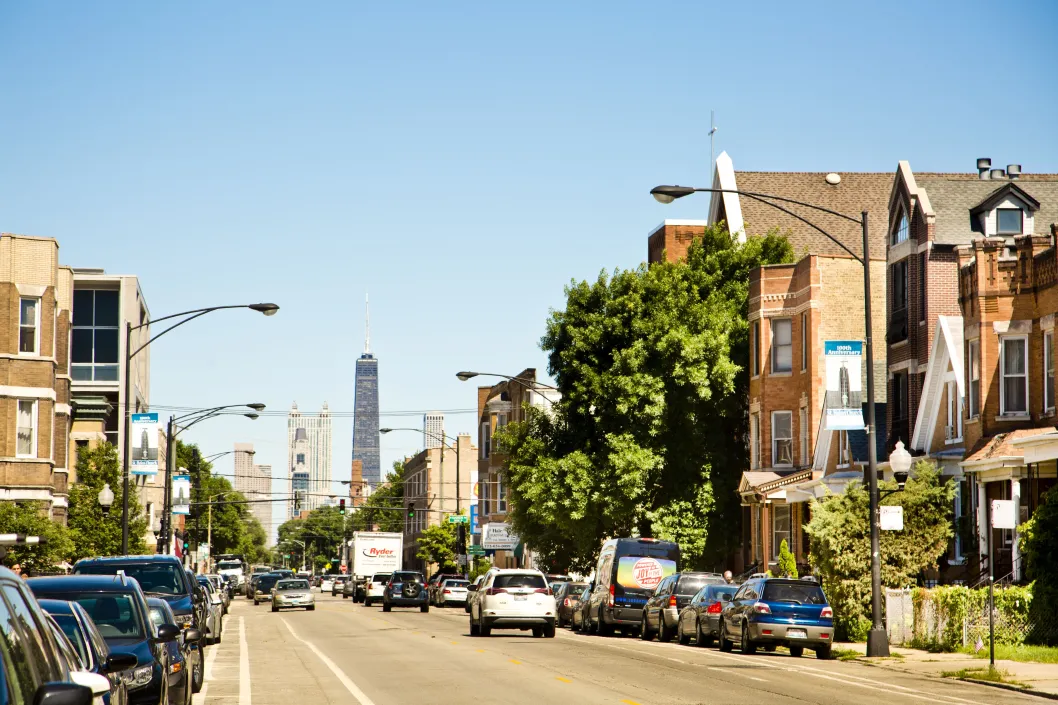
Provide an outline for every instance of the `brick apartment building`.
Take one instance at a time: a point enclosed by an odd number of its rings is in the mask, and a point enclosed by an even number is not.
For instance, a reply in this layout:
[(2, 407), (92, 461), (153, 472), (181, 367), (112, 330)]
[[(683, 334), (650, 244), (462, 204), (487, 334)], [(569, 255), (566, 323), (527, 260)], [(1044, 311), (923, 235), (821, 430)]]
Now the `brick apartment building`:
[[(456, 440), (456, 448), (450, 447), (428, 448), (405, 460), (404, 473), (404, 488), (405, 502), (414, 508), (414, 518), (406, 519), (404, 530), (404, 566), (409, 569), (419, 564), (423, 569), (432, 568), (416, 557), (418, 538), (427, 527), (439, 525), (450, 514), (457, 514), (457, 509), (468, 513), (475, 485), (478, 480), (477, 460), (478, 452), (469, 435), (459, 434)], [(459, 497), (456, 492), (457, 448), (459, 469)]]
[(73, 270), (58, 264), (58, 243), (55, 239), (2, 233), (0, 237), (0, 421), (3, 425), (0, 435), (0, 501), (42, 501), (53, 521), (65, 523), (68, 503), (69, 435), (71, 420), (69, 341), (73, 288)]

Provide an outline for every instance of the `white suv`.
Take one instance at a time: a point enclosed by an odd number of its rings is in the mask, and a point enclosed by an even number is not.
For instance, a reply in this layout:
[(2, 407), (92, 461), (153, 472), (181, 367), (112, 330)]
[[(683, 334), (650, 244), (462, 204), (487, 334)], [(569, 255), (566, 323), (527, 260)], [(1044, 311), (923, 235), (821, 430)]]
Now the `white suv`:
[(384, 595), (385, 589), (392, 576), (392, 573), (379, 573), (370, 577), (366, 583), (365, 587), (364, 606), (371, 607), (374, 600), (381, 601)]
[(476, 590), (472, 591), (469, 607), (470, 636), (489, 636), (493, 628), (531, 629), (535, 637), (555, 638), (556, 603), (545, 576), (540, 571), (524, 569), (492, 569), (486, 575)]

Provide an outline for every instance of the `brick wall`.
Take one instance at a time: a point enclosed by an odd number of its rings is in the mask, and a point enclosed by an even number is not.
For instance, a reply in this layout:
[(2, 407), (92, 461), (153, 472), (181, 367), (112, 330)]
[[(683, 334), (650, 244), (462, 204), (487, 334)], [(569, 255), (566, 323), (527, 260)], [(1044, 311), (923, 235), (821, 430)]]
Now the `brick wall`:
[(648, 236), (648, 263), (654, 263), (664, 261), (674, 262), (685, 258), (690, 245), (695, 238), (701, 239), (707, 226), (703, 223), (697, 224), (689, 224), (666, 221)]

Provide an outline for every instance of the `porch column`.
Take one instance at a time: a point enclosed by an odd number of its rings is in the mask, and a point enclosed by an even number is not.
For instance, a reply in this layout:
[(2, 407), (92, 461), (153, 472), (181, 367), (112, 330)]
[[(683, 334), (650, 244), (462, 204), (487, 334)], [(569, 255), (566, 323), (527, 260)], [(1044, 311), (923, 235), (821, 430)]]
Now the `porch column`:
[(978, 564), (980, 565), (986, 560), (988, 552), (988, 513), (987, 506), (988, 502), (987, 495), (987, 483), (983, 482), (975, 474), (974, 479), (977, 490), (977, 519), (978, 541)]
[(770, 547), (769, 542), (771, 532), (769, 521), (770, 515), (768, 502), (766, 499), (761, 503), (762, 511), (761, 531), (762, 537), (762, 567), (760, 572), (765, 573), (769, 570), (770, 553), (769, 551)]
[(1011, 484), (1011, 498), (1014, 503), (1015, 529), (1013, 531), (1012, 554), (1012, 560), (1013, 580), (1020, 581), (1022, 577), (1022, 567), (1020, 563), (1020, 554), (1018, 544), (1019, 535), (1016, 527), (1020, 517), (1020, 480), (1017, 476), (1010, 480)]

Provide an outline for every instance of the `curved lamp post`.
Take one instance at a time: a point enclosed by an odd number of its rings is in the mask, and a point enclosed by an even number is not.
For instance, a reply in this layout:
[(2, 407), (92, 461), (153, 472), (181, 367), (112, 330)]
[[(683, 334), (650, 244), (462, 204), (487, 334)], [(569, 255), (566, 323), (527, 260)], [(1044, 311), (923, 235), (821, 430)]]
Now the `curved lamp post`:
[[(872, 583), (872, 626), (868, 635), (867, 656), (889, 656), (888, 638), (882, 618), (881, 591), (879, 490), (876, 467), (877, 463), (873, 352), (869, 257), (868, 213), (865, 209), (856, 217), (813, 204), (777, 195), (731, 189), (698, 188), (674, 185), (661, 185), (652, 189), (650, 193), (659, 203), (666, 204), (695, 193), (723, 194), (732, 193), (760, 202), (787, 214), (831, 240), (863, 266), (863, 277), (865, 328), (865, 349), (867, 372), (867, 417), (865, 430), (868, 444), (868, 480), (870, 504), (871, 571)], [(788, 208), (784, 204), (797, 205), (834, 216), (862, 226), (862, 253), (858, 255), (819, 226)]]
[[(169, 315), (133, 326), (130, 321), (126, 321), (125, 352), (124, 364), (123, 431), (124, 436), (122, 462), (123, 501), (122, 512), (122, 554), (127, 555), (128, 549), (129, 519), (128, 515), (129, 503), (130, 420), (131, 412), (131, 380), (130, 371), (132, 358), (141, 352), (157, 339), (176, 328), (190, 321), (217, 310), (244, 308), (259, 312), (266, 316), (273, 316), (279, 309), (279, 305), (272, 303), (256, 303), (247, 305), (225, 305), (191, 310)], [(178, 318), (180, 319), (133, 350), (132, 345), (132, 332), (156, 323)]]
[[(472, 378), (479, 376), (499, 377), (515, 383), (529, 390), (547, 389), (548, 390), (559, 391), (557, 387), (534, 381), (525, 380), (525, 379), (497, 373), (493, 373), (470, 371), (461, 371), (456, 373), (456, 377), (461, 381), (466, 381)], [(539, 396), (553, 406), (554, 401), (544, 394)]]

